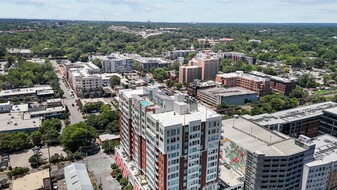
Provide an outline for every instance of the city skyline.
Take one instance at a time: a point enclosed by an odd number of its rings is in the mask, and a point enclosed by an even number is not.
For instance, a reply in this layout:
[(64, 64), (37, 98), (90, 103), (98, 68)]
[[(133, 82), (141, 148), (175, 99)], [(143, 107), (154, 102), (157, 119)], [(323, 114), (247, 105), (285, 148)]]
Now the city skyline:
[(337, 23), (337, 2), (332, 0), (272, 0), (268, 1), (256, 0), (210, 0), (206, 2), (199, 0), (58, 0), (5, 0), (0, 2), (0, 6), (4, 8), (0, 14), (0, 18), (40, 19), (85, 20), (108, 21), (138, 21), (142, 22), (146, 21), (161, 22), (203, 22), (226, 23)]

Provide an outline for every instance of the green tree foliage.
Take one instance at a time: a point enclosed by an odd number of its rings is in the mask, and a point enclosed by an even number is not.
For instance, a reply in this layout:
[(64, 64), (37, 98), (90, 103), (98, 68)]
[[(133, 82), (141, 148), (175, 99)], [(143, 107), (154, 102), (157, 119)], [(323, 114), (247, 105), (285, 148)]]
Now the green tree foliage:
[(120, 85), (120, 78), (119, 77), (114, 75), (114, 77), (113, 75), (110, 79), (110, 86), (113, 87), (117, 85)]
[(133, 188), (134, 187), (130, 184), (126, 186), (122, 189), (125, 190), (132, 190)]
[(46, 162), (42, 159), (41, 155), (37, 154), (33, 154), (29, 159), (30, 160), (28, 160), (32, 168), (37, 168), (45, 163)]
[(290, 98), (283, 95), (271, 94), (273, 95), (270, 95), (264, 96), (260, 98), (259, 102), (258, 102), (254, 104), (252, 110), (251, 108), (251, 113), (252, 115), (256, 115), (264, 113), (270, 113), (287, 109), (294, 108), (298, 106), (298, 99), (296, 98)]
[(16, 133), (4, 133), (0, 134), (0, 152), (10, 152), (25, 149), (31, 147), (30, 140), (30, 138), (28, 134), (23, 132), (18, 132)]
[(124, 178), (123, 178), (119, 181), (120, 183), (120, 184), (123, 188), (128, 185), (128, 180)]
[(10, 179), (14, 176), (17, 176), (28, 173), (29, 169), (30, 168), (24, 167), (15, 167), (13, 170), (7, 173), (8, 178)]
[(85, 122), (88, 126), (91, 126), (95, 128), (100, 131), (114, 132), (118, 132), (119, 130), (119, 125), (118, 121), (119, 119), (119, 111), (111, 111), (111, 109), (109, 105), (102, 105), (100, 110), (100, 114), (98, 115), (90, 115)]
[(35, 132), (31, 133), (31, 139), (34, 146), (39, 145), (41, 145), (42, 141), (42, 135), (40, 131), (33, 131)]
[(110, 154), (114, 154), (114, 150), (116, 146), (120, 144), (118, 140), (107, 140), (109, 141), (104, 141), (102, 144), (102, 148), (104, 151), (104, 153)]
[(153, 74), (153, 78), (161, 82), (166, 79), (166, 73), (165, 69), (161, 68), (156, 68), (155, 70), (154, 68)]
[(304, 74), (298, 78), (299, 86), (303, 87), (304, 88), (314, 88), (318, 86), (318, 85), (315, 81), (314, 77), (312, 75), (308, 74)]
[(293, 89), (289, 95), (289, 97), (294, 98), (301, 99), (299, 98), (304, 98), (308, 97), (308, 92), (304, 90), (304, 89), (299, 86), (296, 86), (295, 89)]
[(91, 102), (87, 103), (83, 106), (82, 106), (81, 110), (82, 108), (82, 112), (86, 113), (90, 113), (99, 111), (101, 107), (103, 104), (104, 103), (100, 101), (98, 102)]
[(53, 119), (48, 119), (43, 121), (40, 128), (39, 127), (39, 132), (40, 132), (42, 136), (42, 140), (43, 144), (51, 145), (56, 144), (58, 144), (59, 140), (59, 133), (61, 129), (62, 125), (60, 120), (55, 118), (51, 118)]
[(64, 148), (69, 151), (74, 152), (78, 151), (82, 146), (87, 146), (91, 145), (92, 140), (97, 136), (97, 133), (95, 129), (86, 125), (84, 122), (80, 122), (82, 123), (79, 123), (67, 126), (64, 128), (60, 136), (61, 143)]
[(54, 164), (61, 162), (64, 160), (65, 160), (65, 159), (63, 155), (64, 154), (60, 154), (56, 153), (50, 157), (50, 162)]
[(166, 80), (166, 86), (169, 88), (173, 87), (174, 85), (175, 87), (175, 82), (172, 80)]

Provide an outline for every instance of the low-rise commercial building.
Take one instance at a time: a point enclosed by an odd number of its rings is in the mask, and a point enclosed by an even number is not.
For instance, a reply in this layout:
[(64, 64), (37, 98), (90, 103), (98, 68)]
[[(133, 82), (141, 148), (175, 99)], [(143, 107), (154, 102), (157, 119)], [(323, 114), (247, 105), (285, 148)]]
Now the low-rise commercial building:
[(337, 108), (337, 103), (331, 102), (322, 102), (324, 103), (319, 103), (307, 106), (304, 106), (277, 112), (270, 114), (264, 114), (253, 116), (248, 115), (244, 115), (243, 117), (265, 128), (271, 130), (275, 130), (292, 137), (296, 138), (300, 135), (304, 135), (310, 137), (317, 137), (321, 119), (324, 111), (330, 108)]
[(12, 105), (10, 101), (9, 101), (5, 103), (1, 103), (0, 106), (0, 113), (4, 113), (9, 112), (11, 111)]
[(232, 87), (240, 87), (257, 92), (258, 96), (268, 95), (271, 91), (270, 86), (270, 79), (257, 76), (245, 73), (241, 71), (237, 71), (233, 73), (216, 74), (216, 82), (223, 84), (223, 86), (227, 88)]
[(1, 98), (5, 101), (10, 101), (16, 99), (19, 101), (25, 101), (26, 98), (30, 98), (32, 100), (37, 98), (41, 98), (42, 99), (52, 97), (54, 94), (54, 92), (51, 86), (47, 85), (43, 86), (38, 86), (30, 88), (24, 88), (16, 89), (4, 90), (0, 91), (0, 98)]
[(64, 168), (64, 173), (67, 189), (72, 190), (78, 189), (81, 190), (94, 190), (86, 168), (85, 164), (81, 163), (73, 163)]
[(258, 97), (256, 92), (239, 87), (226, 88), (220, 87), (216, 87), (212, 88), (204, 89), (197, 90), (197, 96), (200, 101), (212, 107), (215, 107), (220, 104), (233, 105), (242, 105), (250, 102), (254, 102), (258, 101)]
[(32, 58), (32, 59), (26, 61), (30, 62), (37, 63), (41, 65), (45, 64), (46, 60), (45, 62), (45, 59), (36, 58)]
[(327, 134), (312, 139), (305, 136), (300, 136), (299, 143), (303, 143), (303, 146), (315, 146), (314, 160), (304, 165), (303, 168), (302, 190), (307, 190), (326, 189), (331, 190), (337, 188), (337, 156), (336, 152), (337, 148), (337, 138)]
[(223, 138), (221, 148), (223, 153), (222, 157), (224, 161), (231, 168), (244, 176), (244, 189), (249, 190), (254, 190), (258, 189), (262, 190), (297, 189), (301, 188), (302, 180), (303, 165), (313, 160), (314, 150), (314, 146), (304, 147), (299, 146), (296, 140), (285, 136), (280, 133), (273, 133), (243, 118), (237, 118), (229, 119), (223, 121), (222, 134)]
[(51, 188), (51, 184), (49, 180), (49, 173), (48, 169), (44, 169), (46, 170), (43, 170), (28, 174), (22, 177), (16, 178), (18, 179), (13, 180), (12, 189), (15, 190), (50, 190)]

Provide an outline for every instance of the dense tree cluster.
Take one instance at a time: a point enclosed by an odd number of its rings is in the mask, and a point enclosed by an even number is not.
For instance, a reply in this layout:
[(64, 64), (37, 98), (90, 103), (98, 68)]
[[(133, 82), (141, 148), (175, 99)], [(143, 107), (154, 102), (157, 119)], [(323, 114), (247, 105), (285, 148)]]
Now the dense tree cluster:
[(83, 106), (82, 107), (81, 109), (83, 113), (90, 113), (99, 111), (101, 107), (103, 104), (104, 103), (100, 101), (98, 102), (91, 102), (87, 103)]
[(256, 115), (264, 113), (270, 113), (287, 109), (294, 108), (298, 106), (298, 99), (296, 98), (290, 98), (283, 95), (279, 95), (273, 94), (274, 95), (269, 95), (261, 97), (258, 103), (255, 104), (252, 109), (251, 112), (252, 115)]
[(62, 97), (63, 93), (59, 86), (59, 81), (56, 75), (50, 62), (47, 61), (46, 63), (41, 65), (37, 63), (28, 62), (24, 60), (21, 61), (19, 60), (15, 67), (10, 69), (7, 75), (0, 75), (0, 88), (3, 89), (5, 83), (9, 84), (11, 88), (31, 87), (35, 85), (43, 85), (47, 84), (51, 85), (55, 92), (57, 97)]

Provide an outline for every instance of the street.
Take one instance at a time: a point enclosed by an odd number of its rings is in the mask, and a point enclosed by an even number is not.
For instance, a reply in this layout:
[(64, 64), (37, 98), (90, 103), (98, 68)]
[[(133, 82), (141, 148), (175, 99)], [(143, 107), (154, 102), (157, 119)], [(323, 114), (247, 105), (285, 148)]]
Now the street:
[(64, 92), (64, 96), (63, 94), (64, 98), (65, 96), (64, 103), (67, 106), (70, 113), (69, 119), (72, 125), (73, 124), (78, 123), (84, 120), (80, 111), (79, 110), (78, 106), (77, 106), (75, 101), (76, 99), (76, 95), (75, 93), (73, 98), (71, 95), (72, 88), (67, 88), (67, 87), (63, 80), (63, 78), (59, 70), (59, 66), (56, 61), (57, 60), (51, 60), (51, 62), (57, 75), (59, 79), (60, 87)]
[(121, 190), (121, 188), (117, 180), (112, 178), (111, 173), (112, 172), (111, 165), (113, 163), (115, 163), (115, 161), (112, 157), (112, 156), (104, 154), (101, 151), (95, 155), (89, 156), (86, 159), (86, 163), (89, 169), (89, 171), (93, 172), (95, 178), (98, 185), (99, 187), (100, 183), (103, 190), (112, 190), (110, 189), (117, 190)]

